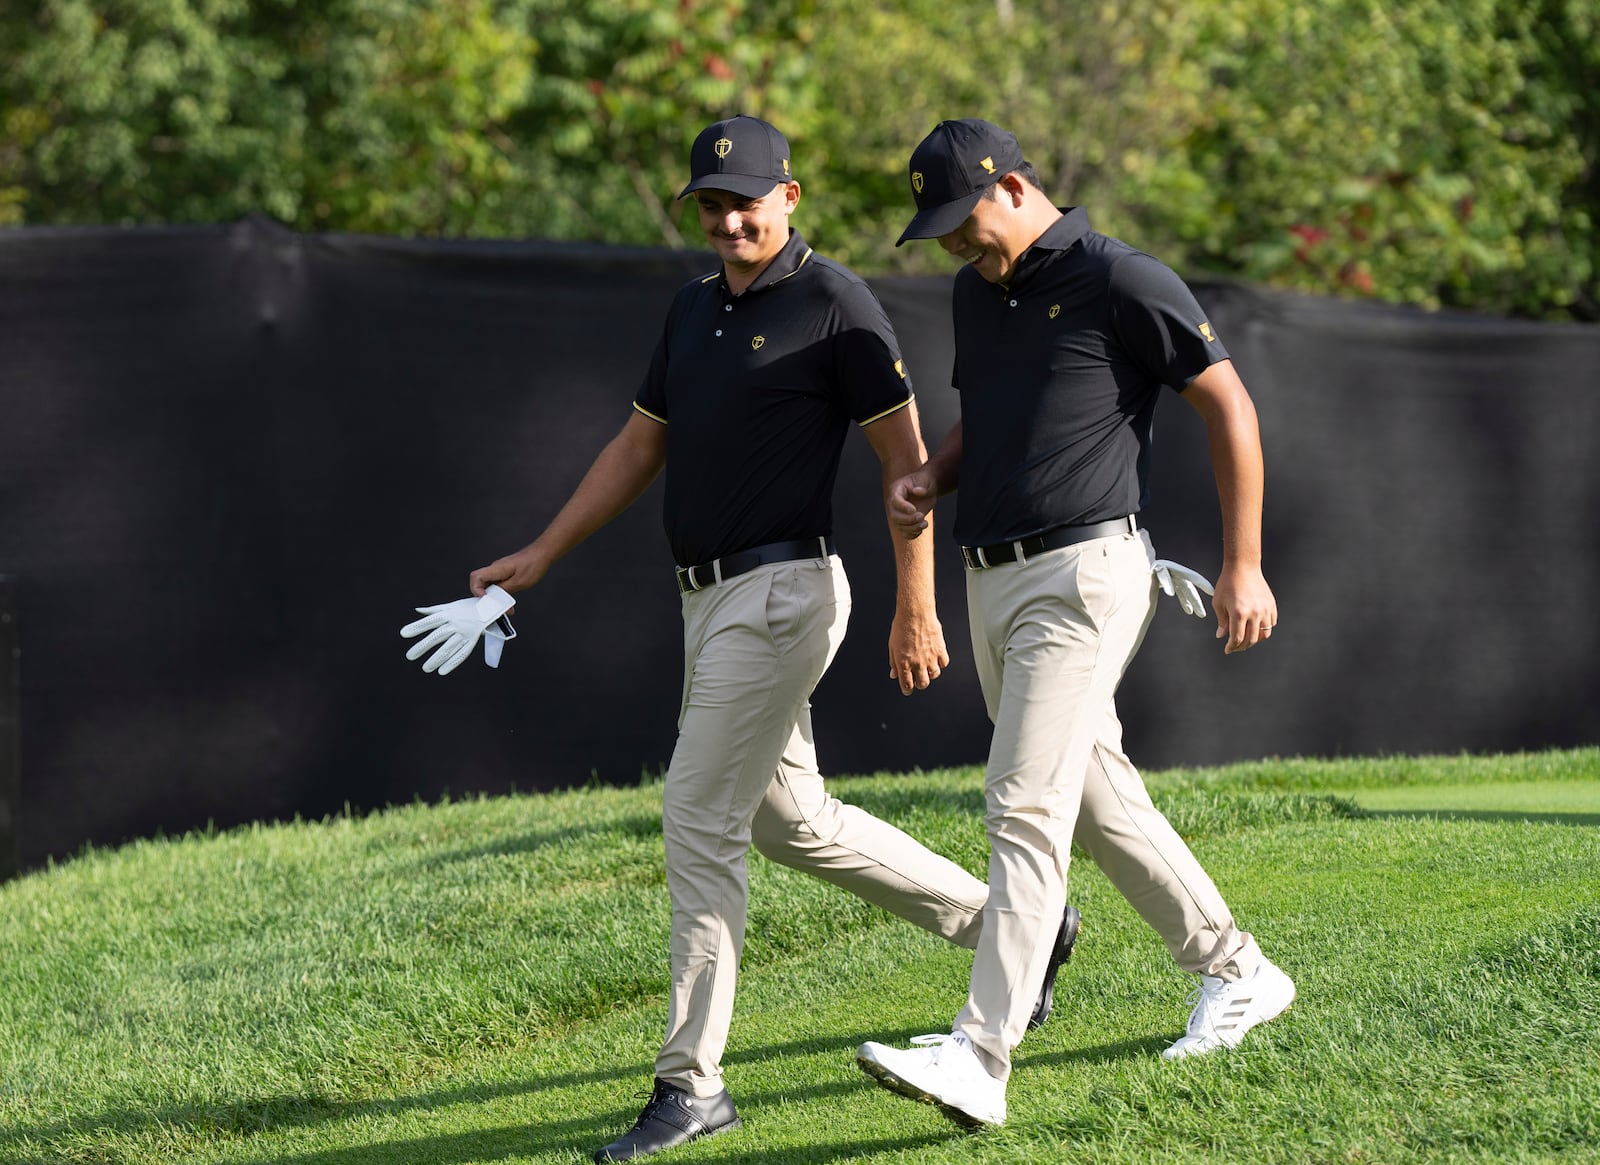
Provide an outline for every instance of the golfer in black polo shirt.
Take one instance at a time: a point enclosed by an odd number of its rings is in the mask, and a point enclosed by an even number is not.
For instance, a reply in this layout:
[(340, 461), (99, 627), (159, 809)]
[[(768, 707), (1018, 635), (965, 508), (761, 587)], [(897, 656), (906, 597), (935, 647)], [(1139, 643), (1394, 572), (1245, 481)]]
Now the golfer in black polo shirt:
[(993, 732), (986, 774), (989, 895), (968, 998), (949, 1035), (924, 1036), (911, 1051), (868, 1042), (857, 1053), (861, 1067), (893, 1091), (939, 1104), (957, 1121), (970, 1125), (1003, 1123), (1009, 1064), (1049, 956), (1036, 937), (1064, 901), (1070, 845), (1075, 839), (1161, 937), (1180, 966), (1202, 979), (1186, 1034), (1163, 1054), (1175, 1058), (1235, 1046), (1250, 1028), (1281, 1013), (1294, 999), (1294, 984), (1236, 924), (1218, 889), (1152, 802), (1123, 748), (1113, 696), (1149, 625), (1165, 569), (1134, 516), (1145, 501), (1152, 417), (1164, 385), (1176, 390), (1205, 419), (1223, 514), (1223, 566), (1214, 594), (1218, 636), (1233, 653), (1266, 641), (1277, 620), (1276, 603), (1261, 571), (1262, 458), (1255, 409), (1215, 332), (1182, 280), (1156, 259), (1092, 230), (1082, 208), (1059, 211), (1042, 192), (1013, 135), (983, 120), (944, 121), (915, 149), (908, 169), (918, 213), (900, 239), (931, 238), (966, 264), (954, 283), (955, 386), (961, 397), (961, 419), (926, 466), (891, 487), (891, 518), (915, 534), (937, 497), (959, 488), (955, 534), (966, 562), (971, 635)]
[[(850, 606), (849, 584), (831, 542), (831, 499), (843, 441), (852, 422), (861, 427), (883, 464), (885, 485), (917, 469), (925, 458), (905, 369), (887, 317), (863, 280), (813, 252), (787, 222), (800, 197), (785, 138), (764, 120), (740, 116), (708, 126), (691, 147), (691, 183), (704, 232), (723, 266), (679, 290), (629, 421), (598, 457), (571, 498), (534, 543), (471, 574), (475, 596), (494, 584), (513, 592), (535, 585), (558, 559), (632, 503), (665, 466), (665, 527), (677, 563), (685, 631), (685, 674), (677, 743), (664, 781), (663, 824), (671, 899), (671, 991), (666, 1039), (655, 1063), (655, 1090), (631, 1131), (595, 1153), (596, 1161), (631, 1159), (739, 1125), (721, 1071), (746, 920), (746, 854), (751, 841), (771, 859), (819, 875), (959, 945), (976, 948), (983, 923), (984, 883), (893, 827), (828, 795), (818, 770), (808, 699), (842, 641)], [(931, 541), (895, 534), (898, 601), (889, 643), (890, 673), (907, 695), (936, 678), (949, 661), (934, 606)], [(1040, 1023), (1049, 1011), (1050, 986), (1077, 933), (1077, 911), (1059, 904), (1040, 944), (1050, 955), (1029, 1014)]]

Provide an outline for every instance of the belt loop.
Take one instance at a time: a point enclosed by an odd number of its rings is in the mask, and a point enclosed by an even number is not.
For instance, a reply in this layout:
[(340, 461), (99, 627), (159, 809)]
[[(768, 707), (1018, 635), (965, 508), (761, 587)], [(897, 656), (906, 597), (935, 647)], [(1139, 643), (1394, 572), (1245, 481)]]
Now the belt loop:
[(712, 568), (715, 582), (719, 586), (723, 583), (721, 561), (723, 560), (719, 557), (710, 564)]
[(989, 565), (983, 547), (979, 546), (974, 548), (975, 553), (981, 569), (988, 569)]
[(827, 540), (825, 536), (818, 536), (818, 540), (820, 553), (819, 557), (826, 561), (830, 557), (828, 553)]
[(1013, 545), (1016, 556), (1016, 560), (1019, 566), (1026, 565), (1027, 559), (1022, 540), (1017, 540)]

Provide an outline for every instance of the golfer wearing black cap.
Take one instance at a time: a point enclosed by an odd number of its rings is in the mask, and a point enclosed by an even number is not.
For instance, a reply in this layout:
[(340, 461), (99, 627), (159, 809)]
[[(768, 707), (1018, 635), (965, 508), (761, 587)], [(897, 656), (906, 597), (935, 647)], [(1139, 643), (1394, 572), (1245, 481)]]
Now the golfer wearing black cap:
[[(842, 640), (850, 607), (850, 587), (831, 541), (831, 500), (842, 444), (852, 421), (862, 428), (883, 464), (885, 488), (925, 459), (906, 372), (889, 321), (863, 280), (813, 252), (788, 223), (801, 195), (784, 136), (763, 120), (740, 116), (709, 125), (693, 143), (689, 185), (706, 236), (722, 267), (690, 282), (676, 295), (629, 421), (598, 457), (568, 502), (534, 543), (471, 574), (474, 595), (495, 584), (512, 593), (538, 583), (555, 561), (633, 502), (665, 466), (665, 528), (676, 560), (685, 636), (685, 671), (678, 738), (663, 786), (663, 829), (672, 909), (670, 1010), (651, 1097), (631, 1131), (595, 1152), (596, 1161), (631, 1159), (739, 1125), (721, 1070), (746, 922), (746, 853), (752, 841), (768, 858), (816, 874), (959, 945), (976, 948), (987, 890), (981, 881), (889, 825), (828, 795), (818, 770), (808, 699)], [(934, 605), (931, 541), (894, 534), (898, 602), (889, 642), (890, 673), (905, 694), (927, 686), (949, 662)], [(1034, 1002), (1039, 1021), (1049, 1012), (1049, 985), (1077, 935), (1077, 911), (1058, 906), (1049, 972)]]
[(1070, 845), (1076, 840), (1163, 939), (1178, 964), (1201, 979), (1187, 1033), (1163, 1053), (1172, 1059), (1236, 1045), (1250, 1028), (1281, 1013), (1294, 1000), (1294, 984), (1237, 925), (1215, 885), (1151, 800), (1123, 749), (1113, 694), (1148, 629), (1157, 595), (1182, 568), (1159, 561), (1135, 516), (1144, 504), (1153, 412), (1165, 384), (1205, 418), (1223, 516), (1223, 566), (1214, 594), (1218, 636), (1231, 654), (1265, 642), (1277, 622), (1277, 605), (1261, 571), (1262, 458), (1255, 409), (1214, 329), (1181, 279), (1157, 260), (1092, 230), (1082, 208), (1059, 210), (1042, 192), (1013, 135), (983, 120), (942, 122), (914, 151), (908, 170), (917, 213), (900, 239), (933, 238), (966, 265), (954, 283), (955, 386), (961, 397), (961, 419), (926, 465), (891, 486), (891, 518), (913, 535), (922, 529), (936, 497), (960, 489), (954, 532), (965, 558), (971, 635), (993, 733), (985, 779), (990, 891), (967, 1002), (948, 1035), (923, 1036), (909, 1051), (868, 1042), (857, 1053), (860, 1066), (890, 1090), (934, 1103), (967, 1126), (1003, 1123), (1010, 1062), (1050, 953), (1036, 941), (1064, 900)]

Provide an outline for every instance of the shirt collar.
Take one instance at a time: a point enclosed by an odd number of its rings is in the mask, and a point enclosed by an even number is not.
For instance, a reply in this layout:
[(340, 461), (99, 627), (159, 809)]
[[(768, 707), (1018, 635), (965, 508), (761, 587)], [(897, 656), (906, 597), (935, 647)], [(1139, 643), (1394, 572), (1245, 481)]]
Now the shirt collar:
[(1060, 251), (1068, 250), (1090, 232), (1091, 228), (1086, 209), (1082, 207), (1063, 207), (1061, 217), (1032, 244), (1032, 248), (1041, 248)]
[(1024, 253), (1008, 285), (1014, 285), (1021, 279), (1026, 278), (1030, 270), (1050, 257), (1048, 253), (1064, 253), (1069, 251), (1092, 230), (1086, 209), (1082, 207), (1060, 207), (1061, 215)]
[[(753, 282), (741, 294), (759, 291), (793, 275), (805, 265), (812, 255), (812, 251), (798, 231), (790, 227), (787, 243)], [(727, 283), (724, 271), (722, 279), (723, 291), (727, 293)]]

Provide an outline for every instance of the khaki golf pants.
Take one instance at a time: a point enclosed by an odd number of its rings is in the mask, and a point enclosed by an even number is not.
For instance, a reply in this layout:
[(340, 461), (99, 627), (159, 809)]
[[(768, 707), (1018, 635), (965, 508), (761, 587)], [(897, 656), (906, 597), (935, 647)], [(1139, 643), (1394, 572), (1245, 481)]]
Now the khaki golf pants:
[(1020, 1042), (1042, 981), (1065, 902), (1070, 843), (1075, 839), (1158, 934), (1183, 970), (1235, 979), (1252, 973), (1263, 958), (1251, 935), (1240, 931), (1211, 879), (1150, 799), (1139, 774), (1125, 754), (1113, 696), (1152, 619), (1157, 591), (1145, 542), (1131, 533), (1079, 543), (1020, 562), (966, 572), (972, 639), (982, 688), (994, 729), (985, 778), (986, 828), (991, 847), (987, 903), (973, 967), (969, 1000), (953, 1026), (971, 1040), (986, 1068), (1002, 1080), (1009, 1076), (1011, 1051)]
[(745, 935), (747, 900), (746, 855), (752, 840), (767, 857), (833, 882), (961, 946), (976, 947), (987, 890), (981, 881), (899, 830), (828, 795), (818, 770), (808, 700), (842, 641), (850, 607), (849, 585), (839, 560), (818, 558), (765, 566), (684, 597), (685, 677), (677, 743), (664, 781), (663, 814), (667, 879), (671, 896), (671, 991), (666, 1037), (656, 1062), (656, 1077), (706, 1098), (721, 1090), (721, 1062), (733, 1011), (737, 967)]

